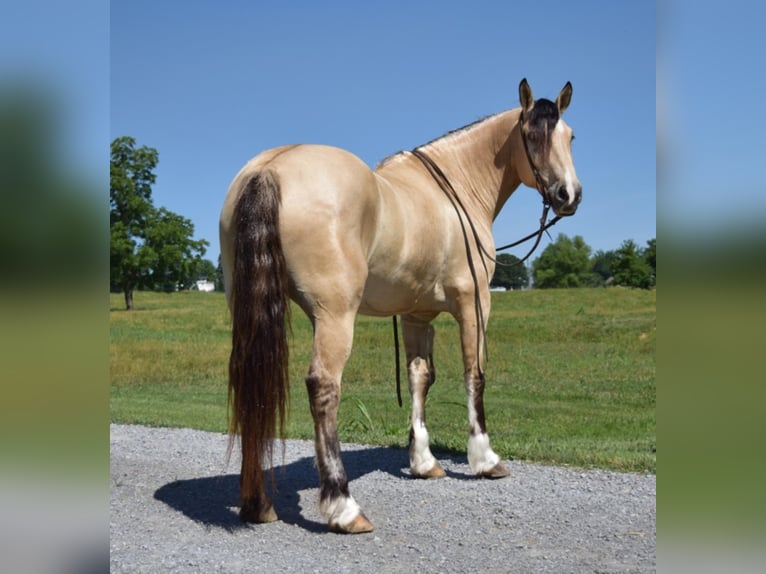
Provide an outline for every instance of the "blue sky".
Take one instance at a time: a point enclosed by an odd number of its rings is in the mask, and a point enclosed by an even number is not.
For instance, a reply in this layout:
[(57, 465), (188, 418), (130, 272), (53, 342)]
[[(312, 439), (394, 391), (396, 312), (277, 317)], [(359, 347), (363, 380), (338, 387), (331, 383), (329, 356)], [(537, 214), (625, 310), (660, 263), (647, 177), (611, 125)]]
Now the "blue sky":
[[(643, 244), (656, 235), (655, 110), (655, 3), (614, 1), (521, 3), (498, 0), (412, 2), (403, 0), (300, 2), (181, 2), (140, 0), (111, 2), (111, 23), (111, 138), (128, 135), (160, 152), (153, 201), (193, 220), (197, 237), (211, 242), (206, 258), (216, 261), (219, 252), (217, 223), (220, 207), (231, 179), (246, 161), (264, 149), (290, 143), (325, 143), (349, 149), (373, 167), (384, 157), (401, 149), (409, 149), (484, 116), (518, 106), (518, 83), (526, 76), (537, 97), (554, 98), (567, 80), (573, 83), (574, 95), (565, 119), (575, 129), (574, 159), (585, 197), (578, 213), (550, 231), (582, 236), (594, 250), (617, 249), (625, 238)], [(495, 241), (506, 244), (534, 230), (541, 203), (536, 190), (520, 187), (495, 222)]]

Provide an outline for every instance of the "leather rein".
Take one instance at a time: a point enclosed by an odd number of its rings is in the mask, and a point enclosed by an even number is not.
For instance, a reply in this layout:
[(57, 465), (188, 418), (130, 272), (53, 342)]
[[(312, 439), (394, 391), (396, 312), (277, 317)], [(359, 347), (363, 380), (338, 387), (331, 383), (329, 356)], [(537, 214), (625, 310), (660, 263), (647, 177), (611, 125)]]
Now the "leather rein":
[[(550, 207), (544, 192), (545, 186), (541, 175), (531, 156), (523, 129), (523, 119), (519, 124), (520, 133), (525, 153), (536, 182), (536, 188), (543, 198), (543, 207), (539, 229), (512, 243), (495, 248), (495, 253), (514, 247), (536, 237), (534, 244), (525, 256), (513, 263), (502, 263), (484, 247), (480, 240), (474, 224), (455, 189), (440, 167), (421, 148), (416, 148), (411, 151), (412, 155), (419, 159), (453, 206), (460, 222), (463, 233), (469, 269), (474, 285), (475, 309), (477, 323), (484, 337), (477, 337), (477, 359), (480, 355), (481, 339), (484, 343), (485, 354), (488, 360), (488, 351), (486, 345), (486, 325), (481, 306), (478, 285), (478, 278), (469, 239), (467, 224), (474, 242), (478, 249), (481, 262), (486, 274), (488, 274), (485, 257), (498, 265), (511, 267), (524, 263), (538, 247), (543, 234), (560, 220), (562, 216), (556, 215), (549, 223), (547, 220)], [(396, 386), (398, 405), (402, 407), (400, 371), (400, 361), (397, 316), (393, 315), (393, 326), (395, 349)], [(478, 368), (480, 379), (485, 378), (480, 364)]]

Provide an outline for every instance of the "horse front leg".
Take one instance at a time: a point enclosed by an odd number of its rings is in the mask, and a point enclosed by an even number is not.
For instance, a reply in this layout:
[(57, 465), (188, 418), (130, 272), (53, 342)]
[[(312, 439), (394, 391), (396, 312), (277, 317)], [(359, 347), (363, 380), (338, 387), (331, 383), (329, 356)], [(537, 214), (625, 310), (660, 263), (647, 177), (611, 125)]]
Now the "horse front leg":
[(350, 352), (353, 335), (354, 314), (350, 314), (342, 319), (324, 317), (315, 319), (314, 348), (312, 361), (306, 383), (315, 430), (316, 461), (320, 482), (320, 510), (332, 531), (346, 533), (361, 533), (373, 531), (373, 526), (364, 515), (349, 491), (348, 478), (342, 461), (337, 429), (337, 414), (341, 393), (341, 375)]
[(420, 478), (440, 478), (447, 475), (430, 451), (429, 436), (426, 426), (425, 404), (428, 391), (435, 380), (435, 371), (432, 360), (434, 331), (429, 319), (423, 320), (408, 316), (402, 316), (403, 337), (407, 356), (409, 391), (410, 390), (412, 402), (409, 448), (410, 469), (413, 477)]
[[(485, 377), (482, 367), (483, 361), (484, 335), (476, 320), (475, 306), (471, 306), (458, 316), (460, 328), (464, 368), (464, 380), (467, 397), (469, 432), (467, 451), (468, 460), (472, 472), (482, 477), (497, 478), (508, 476), (510, 473), (506, 466), (500, 461), (500, 457), (492, 450), (486, 428), (484, 401)], [(481, 306), (486, 310), (485, 321), (488, 317), (489, 301), (488, 296)]]

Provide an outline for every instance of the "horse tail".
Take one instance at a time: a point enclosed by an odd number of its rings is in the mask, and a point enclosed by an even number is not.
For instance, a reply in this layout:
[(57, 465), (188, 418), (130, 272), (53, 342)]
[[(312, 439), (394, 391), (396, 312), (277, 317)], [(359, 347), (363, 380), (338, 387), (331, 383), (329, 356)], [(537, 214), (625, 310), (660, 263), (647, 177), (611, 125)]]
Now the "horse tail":
[(281, 198), (279, 179), (272, 171), (264, 170), (251, 177), (244, 186), (234, 212), (234, 250), (232, 288), (232, 348), (229, 364), (228, 402), (230, 411), (229, 424), (230, 440), (238, 433), (241, 437), (242, 467), (240, 482), (242, 500), (247, 501), (264, 492), (264, 467), (273, 468), (273, 443), (278, 434), (284, 440), (285, 415), (289, 396), (288, 353), (289, 305), (287, 268), (279, 232), (279, 217)]

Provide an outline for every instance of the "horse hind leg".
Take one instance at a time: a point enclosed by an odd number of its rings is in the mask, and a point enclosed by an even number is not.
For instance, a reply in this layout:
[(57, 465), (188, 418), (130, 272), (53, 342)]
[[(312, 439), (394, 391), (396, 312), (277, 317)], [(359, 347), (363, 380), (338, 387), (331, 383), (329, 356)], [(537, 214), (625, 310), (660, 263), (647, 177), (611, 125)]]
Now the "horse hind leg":
[(409, 386), (412, 402), (409, 454), (411, 474), (417, 478), (440, 478), (446, 476), (445, 472), (431, 452), (429, 444), (429, 437), (426, 425), (425, 404), (428, 391), (435, 380), (435, 371), (432, 360), (434, 330), (430, 322), (419, 321), (409, 317), (402, 317), (403, 335), (407, 356)]
[(274, 509), (272, 502), (266, 493), (265, 488), (261, 488), (258, 492), (250, 497), (241, 501), (241, 506), (239, 514), (241, 520), (245, 522), (258, 523), (268, 523), (277, 521), (278, 517)]
[(337, 432), (337, 414), (341, 392), (341, 375), (351, 349), (355, 313), (347, 313), (341, 318), (323, 315), (314, 319), (314, 346), (313, 357), (306, 383), (315, 430), (316, 462), (320, 480), (320, 509), (332, 531), (344, 533), (363, 533), (372, 531), (373, 527), (349, 492), (348, 478), (341, 457), (340, 445)]

